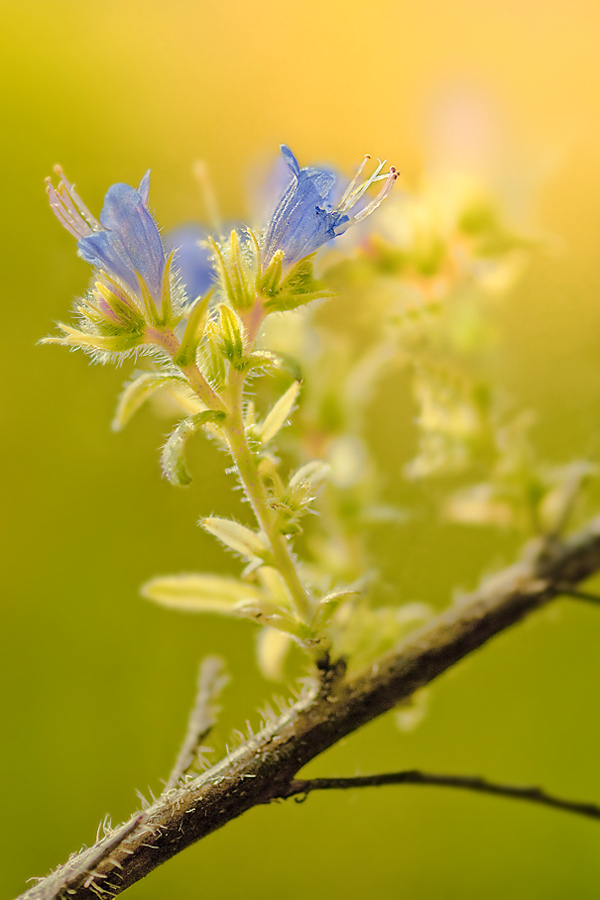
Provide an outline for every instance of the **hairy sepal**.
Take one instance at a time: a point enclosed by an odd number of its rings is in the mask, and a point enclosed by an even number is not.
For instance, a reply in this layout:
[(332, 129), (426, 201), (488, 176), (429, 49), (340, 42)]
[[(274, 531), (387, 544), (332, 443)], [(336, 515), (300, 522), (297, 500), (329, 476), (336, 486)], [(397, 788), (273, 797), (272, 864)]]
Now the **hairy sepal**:
[(209, 304), (215, 289), (211, 289), (204, 297), (196, 302), (189, 315), (179, 349), (173, 360), (175, 364), (183, 368), (195, 362), (197, 349), (204, 333)]
[(333, 294), (315, 279), (313, 269), (314, 258), (315, 254), (311, 254), (293, 265), (280, 283), (277, 289), (273, 289), (271, 295), (265, 298), (265, 308), (269, 313), (287, 311), (292, 310), (307, 304), (313, 300), (330, 298)]
[(246, 344), (243, 326), (238, 316), (229, 306), (222, 304), (219, 308), (218, 342), (217, 347), (222, 356), (238, 371), (243, 371), (247, 366)]
[(213, 251), (214, 259), (222, 287), (233, 308), (238, 309), (249, 309), (255, 301), (255, 269), (256, 263), (255, 254), (248, 254), (242, 247), (237, 233), (234, 229), (230, 234), (229, 240), (221, 243), (215, 242), (212, 238), (208, 238), (208, 243)]

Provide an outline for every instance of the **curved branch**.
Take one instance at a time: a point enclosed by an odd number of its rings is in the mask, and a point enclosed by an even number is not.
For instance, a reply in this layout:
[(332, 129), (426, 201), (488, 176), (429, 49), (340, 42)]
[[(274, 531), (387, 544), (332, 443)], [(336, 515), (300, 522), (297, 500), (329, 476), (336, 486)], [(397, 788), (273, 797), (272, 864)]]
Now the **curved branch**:
[(600, 819), (600, 806), (594, 804), (571, 801), (551, 795), (539, 787), (525, 787), (495, 783), (477, 776), (443, 775), (427, 773), (416, 770), (407, 770), (399, 772), (340, 778), (321, 778), (306, 780), (293, 779), (282, 791), (279, 798), (286, 799), (293, 797), (306, 796), (315, 790), (333, 790), (396, 785), (419, 785), (456, 788), (536, 803), (591, 818)]
[(218, 708), (215, 702), (230, 679), (224, 670), (224, 662), (219, 656), (207, 656), (200, 665), (199, 669), (197, 693), (194, 706), (190, 714), (187, 733), (174, 767), (165, 786), (164, 794), (176, 787), (192, 767), (202, 748), (202, 743), (208, 736), (216, 723)]
[[(93, 900), (118, 894), (170, 858), (253, 807), (279, 797), (304, 765), (341, 739), (404, 700), (493, 637), (560, 594), (564, 593), (600, 570), (600, 516), (588, 524), (587, 528), (564, 542), (531, 546), (522, 560), (486, 582), (469, 597), (439, 616), (397, 649), (379, 658), (370, 668), (349, 679), (342, 676), (325, 678), (322, 687), (306, 694), (283, 715), (211, 769), (183, 787), (164, 793), (146, 812), (143, 822), (137, 823), (115, 847), (110, 837), (60, 868), (21, 896), (23, 900), (55, 900), (67, 887), (72, 900)], [(110, 843), (110, 853), (102, 856), (102, 845)]]

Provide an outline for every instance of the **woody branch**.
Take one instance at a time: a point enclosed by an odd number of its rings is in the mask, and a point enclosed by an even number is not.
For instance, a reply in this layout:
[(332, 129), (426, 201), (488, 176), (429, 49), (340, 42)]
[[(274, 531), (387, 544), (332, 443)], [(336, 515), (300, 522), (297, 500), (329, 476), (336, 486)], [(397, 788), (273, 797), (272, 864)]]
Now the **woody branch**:
[(255, 806), (294, 793), (295, 775), (302, 767), (332, 745), (407, 698), (495, 636), (561, 594), (567, 593), (600, 569), (600, 517), (596, 518), (583, 530), (564, 542), (529, 545), (519, 562), (490, 579), (464, 601), (445, 612), (401, 646), (352, 679), (344, 677), (342, 666), (334, 667), (312, 693), (300, 699), (289, 711), (207, 772), (185, 786), (166, 792), (144, 813), (124, 825), (120, 833), (108, 837), (63, 866), (21, 896), (20, 900), (53, 900), (62, 896), (83, 900), (117, 895), (173, 856)]

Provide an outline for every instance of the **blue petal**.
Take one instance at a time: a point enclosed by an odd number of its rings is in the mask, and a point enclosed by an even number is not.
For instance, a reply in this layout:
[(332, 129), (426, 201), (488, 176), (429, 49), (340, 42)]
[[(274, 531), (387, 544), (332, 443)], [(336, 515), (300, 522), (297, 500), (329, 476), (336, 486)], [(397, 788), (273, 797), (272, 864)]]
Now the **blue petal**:
[(216, 274), (209, 249), (200, 243), (207, 237), (207, 232), (198, 225), (190, 224), (179, 228), (165, 236), (165, 243), (168, 251), (176, 248), (174, 263), (178, 270), (188, 298), (191, 301), (204, 294), (211, 286)]
[(289, 168), (297, 178), (300, 174), (300, 166), (295, 156), (289, 147), (284, 144), (280, 144), (280, 150), (282, 155)]
[(149, 189), (150, 169), (146, 171), (146, 172), (142, 178), (139, 186), (138, 191), (146, 208), (148, 208), (149, 194)]
[(146, 174), (141, 185), (142, 193), (125, 184), (114, 184), (107, 193), (100, 220), (105, 230), (79, 240), (78, 247), (80, 256), (96, 267), (116, 276), (135, 292), (139, 290), (137, 274), (141, 275), (155, 300), (160, 299), (165, 261), (165, 256), (157, 225), (145, 206), (148, 182)]
[(267, 267), (277, 249), (282, 250), (287, 263), (292, 263), (311, 253), (336, 236), (338, 230), (349, 218), (332, 209), (327, 201), (336, 180), (335, 173), (310, 167), (300, 168), (294, 155), (286, 145), (281, 145), (281, 151), (292, 175), (292, 179), (278, 203), (268, 226), (263, 251), (263, 266)]

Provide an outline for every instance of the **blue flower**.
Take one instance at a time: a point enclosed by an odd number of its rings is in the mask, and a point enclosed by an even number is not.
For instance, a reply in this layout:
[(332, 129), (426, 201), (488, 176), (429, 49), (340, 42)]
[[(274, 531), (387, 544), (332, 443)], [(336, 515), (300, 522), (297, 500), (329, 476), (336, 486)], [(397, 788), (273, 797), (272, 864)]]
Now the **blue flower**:
[[(359, 184), (359, 178), (370, 156), (366, 156), (356, 175), (337, 204), (333, 207), (330, 201), (336, 178), (335, 174), (326, 170), (307, 167), (301, 168), (289, 147), (281, 145), (281, 152), (293, 177), (279, 201), (267, 227), (262, 253), (262, 267), (266, 270), (277, 251), (281, 250), (287, 264), (293, 263), (314, 252), (325, 243), (342, 234), (353, 224), (364, 218), (376, 209), (390, 192), (397, 175), (396, 170), (392, 167), (387, 175), (380, 175), (385, 163), (380, 163), (371, 177)], [(384, 185), (376, 198), (353, 215), (349, 214), (371, 184), (384, 179)]]
[(115, 278), (135, 294), (140, 294), (140, 276), (145, 283), (157, 307), (160, 307), (163, 279), (165, 268), (165, 254), (157, 225), (147, 208), (149, 184), (149, 171), (145, 174), (137, 190), (126, 184), (118, 183), (111, 186), (106, 195), (99, 221), (93, 216), (79, 197), (74, 188), (66, 179), (58, 166), (56, 170), (61, 179), (56, 190), (47, 178), (51, 206), (56, 216), (66, 229), (77, 238), (78, 254), (90, 264), (110, 277)]
[(173, 260), (186, 293), (188, 303), (205, 294), (209, 290), (216, 278), (216, 272), (212, 257), (212, 252), (206, 242), (207, 230), (196, 224), (190, 224), (181, 226), (165, 235), (165, 243), (168, 251), (175, 250)]

